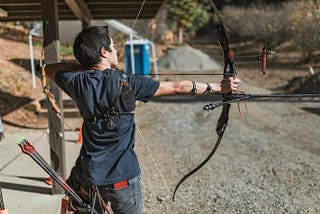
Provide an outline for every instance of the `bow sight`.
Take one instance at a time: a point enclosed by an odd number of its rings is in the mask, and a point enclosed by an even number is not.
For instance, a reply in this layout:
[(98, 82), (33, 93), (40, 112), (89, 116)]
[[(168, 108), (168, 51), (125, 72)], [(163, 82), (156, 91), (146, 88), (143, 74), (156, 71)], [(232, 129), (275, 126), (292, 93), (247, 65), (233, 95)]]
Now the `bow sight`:
[(276, 52), (269, 47), (263, 47), (260, 51), (259, 55), (243, 56), (234, 57), (236, 61), (261, 61), (260, 72), (261, 72), (265, 75), (266, 74), (267, 62), (267, 56), (268, 56), (275, 53)]

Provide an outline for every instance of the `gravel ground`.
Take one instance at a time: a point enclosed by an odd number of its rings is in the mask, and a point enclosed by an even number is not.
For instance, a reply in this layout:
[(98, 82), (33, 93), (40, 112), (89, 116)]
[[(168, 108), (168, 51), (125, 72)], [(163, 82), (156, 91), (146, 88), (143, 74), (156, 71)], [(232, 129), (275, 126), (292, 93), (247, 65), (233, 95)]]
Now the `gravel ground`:
[[(303, 110), (305, 108), (319, 110), (319, 103), (247, 102), (248, 111), (244, 111), (244, 102), (240, 105), (243, 115), (239, 114), (237, 104), (232, 104), (229, 123), (220, 146), (211, 160), (201, 169), (182, 184), (177, 193), (175, 202), (171, 202), (171, 197), (175, 186), (182, 177), (201, 162), (211, 150), (216, 140), (215, 125), (222, 109), (217, 109), (213, 111), (202, 111), (202, 107), (210, 101), (197, 101), (189, 97), (183, 97), (187, 99), (174, 102), (170, 102), (166, 99), (154, 101), (147, 104), (139, 104), (137, 111), (137, 125), (142, 135), (137, 134), (137, 151), (140, 158), (143, 175), (145, 206), (145, 213), (312, 213), (320, 213), (320, 180), (319, 176), (320, 166), (320, 147), (319, 143), (320, 135), (319, 129), (320, 119), (319, 115)], [(240, 88), (248, 92), (265, 93), (272, 93), (270, 91), (255, 87), (243, 81)]]
[[(145, 204), (145, 213), (268, 213), (320, 213), (320, 179), (318, 175), (320, 170), (320, 133), (318, 129), (320, 122), (320, 109), (319, 102), (313, 103), (281, 102), (248, 102), (246, 112), (244, 103), (240, 103), (241, 116), (236, 103), (231, 106), (229, 123), (219, 148), (216, 153), (206, 165), (182, 184), (177, 192), (175, 202), (171, 202), (172, 193), (176, 185), (184, 175), (197, 166), (210, 152), (216, 141), (215, 125), (222, 110), (202, 111), (204, 105), (212, 102), (216, 97), (206, 101), (189, 97), (177, 99), (173, 98), (156, 100), (147, 104), (140, 104), (137, 110), (137, 125), (139, 129), (137, 136), (137, 151), (140, 157), (143, 177)], [(299, 84), (308, 83), (306, 90), (301, 92), (319, 92), (319, 74), (310, 81), (305, 81), (307, 73), (304, 68), (295, 66), (277, 67), (277, 63), (270, 63), (268, 74), (262, 77), (257, 71), (257, 64), (246, 63), (238, 72), (239, 76), (242, 81), (240, 88), (247, 93), (264, 93), (287, 92), (299, 89), (298, 81), (292, 81), (302, 78)], [(205, 51), (214, 58), (218, 58), (220, 53), (215, 51), (215, 46), (193, 43), (197, 48)], [(213, 76), (200, 76), (174, 77), (170, 76), (169, 80), (189, 79), (203, 81), (214, 81)], [(176, 55), (178, 61), (183, 61), (184, 55)], [(220, 79), (215, 77), (216, 82)]]

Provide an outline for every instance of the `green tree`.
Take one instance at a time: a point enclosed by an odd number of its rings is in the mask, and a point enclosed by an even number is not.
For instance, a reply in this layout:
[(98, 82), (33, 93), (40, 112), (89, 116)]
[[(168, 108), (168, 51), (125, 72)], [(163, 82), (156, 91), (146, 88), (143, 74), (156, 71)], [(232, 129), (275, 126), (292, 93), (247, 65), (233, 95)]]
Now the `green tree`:
[(225, 5), (241, 6), (245, 6), (245, 7), (249, 6), (253, 4), (258, 5), (263, 5), (276, 4), (280, 4), (284, 2), (286, 2), (289, 0), (222, 0), (220, 1), (216, 1), (217, 7), (220, 8)]
[(193, 24), (194, 19), (196, 18), (198, 5), (197, 1), (191, 0), (169, 0), (167, 4), (169, 20), (170, 19), (176, 24), (178, 35), (178, 39), (179, 43), (183, 43), (183, 35), (186, 28), (191, 28)]
[(191, 33), (193, 34), (197, 32), (200, 29), (207, 25), (211, 16), (209, 15), (211, 15), (208, 11), (208, 6), (210, 7), (210, 5), (206, 4), (208, 5), (206, 5), (199, 3), (200, 4), (197, 4), (196, 12), (195, 10), (196, 15), (194, 19), (191, 27), (187, 27), (186, 30)]

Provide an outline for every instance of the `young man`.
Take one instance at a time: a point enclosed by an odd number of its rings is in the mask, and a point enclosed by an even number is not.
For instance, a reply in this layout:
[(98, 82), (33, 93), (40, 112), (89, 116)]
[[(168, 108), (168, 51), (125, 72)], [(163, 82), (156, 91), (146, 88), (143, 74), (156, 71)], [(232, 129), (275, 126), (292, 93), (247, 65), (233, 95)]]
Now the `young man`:
[(140, 169), (137, 157), (134, 151), (135, 137), (135, 124), (133, 115), (136, 100), (147, 102), (151, 97), (156, 96), (176, 94), (188, 94), (199, 95), (209, 93), (226, 93), (232, 91), (238, 91), (239, 80), (235, 77), (224, 79), (219, 83), (203, 83), (192, 81), (158, 82), (141, 75), (125, 75), (115, 69), (118, 63), (117, 51), (108, 31), (108, 27), (88, 27), (78, 34), (74, 43), (74, 55), (81, 64), (64, 63), (47, 65), (45, 69), (47, 76), (57, 83), (61, 89), (67, 93), (76, 103), (83, 118), (82, 132), (83, 136), (83, 144), (75, 166), (75, 174), (82, 185), (94, 186), (105, 200), (110, 202), (114, 213), (142, 214), (143, 205), (140, 175)]

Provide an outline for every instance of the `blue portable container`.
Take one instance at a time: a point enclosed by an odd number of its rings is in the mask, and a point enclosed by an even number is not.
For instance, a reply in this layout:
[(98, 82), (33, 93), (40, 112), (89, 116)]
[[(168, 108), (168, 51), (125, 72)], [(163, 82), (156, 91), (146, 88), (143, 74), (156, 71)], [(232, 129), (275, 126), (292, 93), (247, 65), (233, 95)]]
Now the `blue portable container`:
[[(125, 48), (125, 72), (129, 74), (131, 74), (150, 75), (150, 45), (148, 41), (142, 40), (131, 40), (126, 43)], [(134, 63), (134, 70), (132, 69), (131, 58), (131, 44), (133, 44), (133, 49), (134, 55), (133, 53)]]

